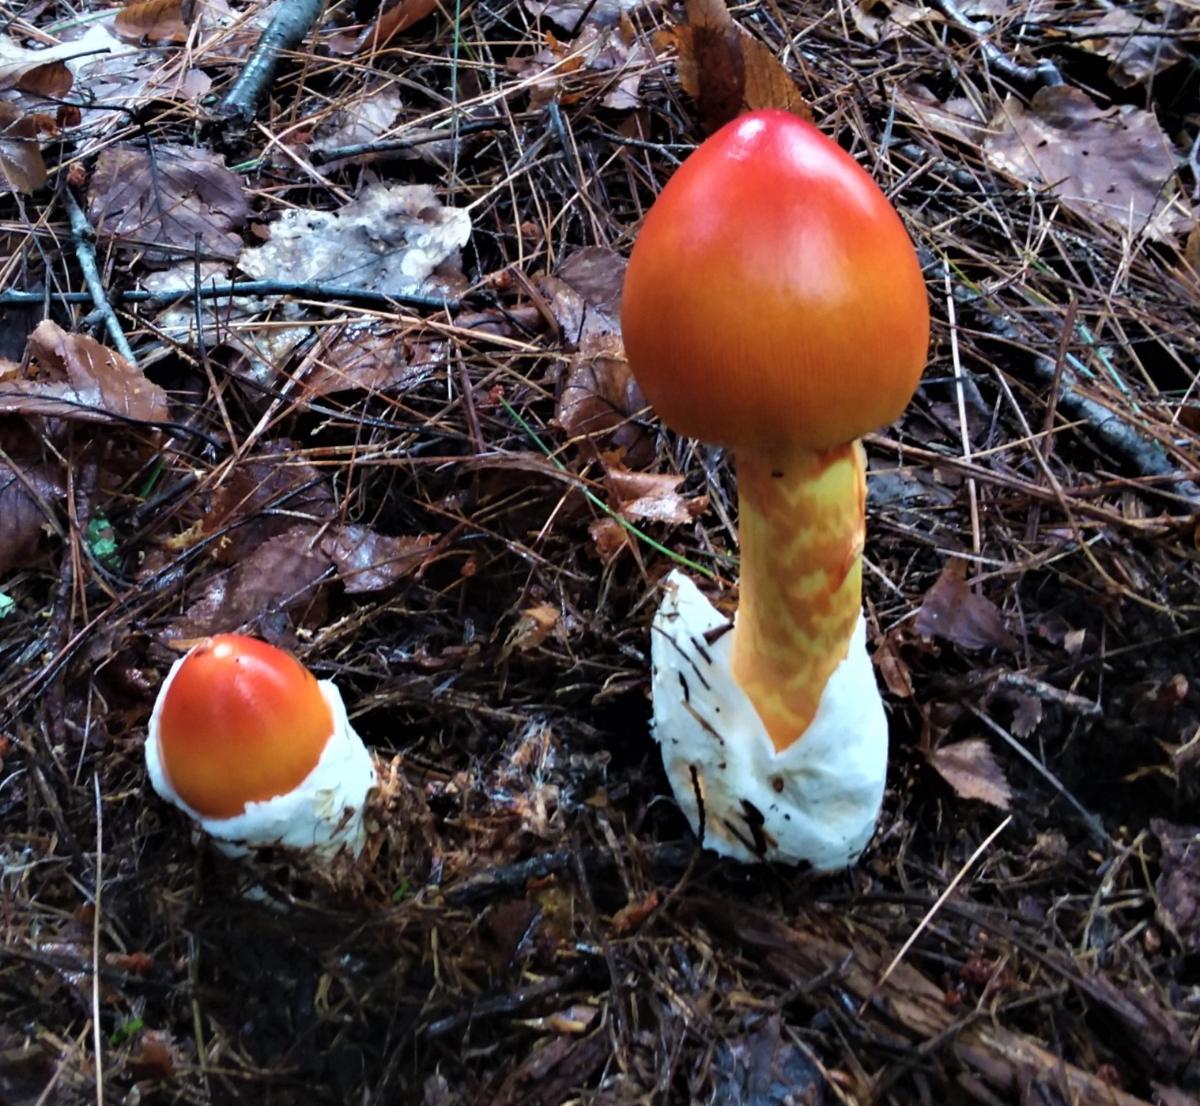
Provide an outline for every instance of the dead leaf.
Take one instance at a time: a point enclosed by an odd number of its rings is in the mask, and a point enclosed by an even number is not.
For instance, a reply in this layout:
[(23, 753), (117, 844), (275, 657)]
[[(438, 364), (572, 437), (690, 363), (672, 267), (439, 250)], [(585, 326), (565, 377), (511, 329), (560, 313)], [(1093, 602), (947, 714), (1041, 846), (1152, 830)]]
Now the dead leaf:
[(175, 1074), (175, 1063), (168, 1040), (164, 1034), (154, 1031), (143, 1031), (139, 1035), (126, 1061), (126, 1068), (135, 1080), (161, 1082), (170, 1079)]
[(29, 337), (29, 355), (35, 369), (34, 376), (16, 377), (12, 373), (0, 374), (0, 411), (81, 421), (108, 421), (111, 416), (140, 421), (164, 422), (169, 416), (165, 392), (119, 354), (87, 336), (69, 334), (51, 320), (42, 320)]
[(201, 257), (235, 259), (242, 250), (241, 229), (250, 210), (240, 179), (224, 166), (223, 161), (209, 151), (156, 142), (153, 160), (143, 146), (109, 146), (100, 153), (91, 182), (88, 198), (88, 215), (100, 239), (110, 238), (146, 250), (146, 257), (160, 261), (201, 253)]
[(1003, 810), (1009, 810), (1012, 793), (1003, 770), (995, 759), (988, 742), (981, 738), (973, 738), (942, 746), (927, 753), (930, 763), (960, 798), (982, 801)]
[(1161, 873), (1155, 885), (1156, 900), (1156, 916), (1160, 924), (1169, 930), (1185, 951), (1190, 954), (1200, 952), (1200, 826), (1175, 825), (1162, 819), (1151, 819), (1150, 826), (1162, 848)]
[(710, 134), (745, 111), (767, 108), (785, 109), (811, 122), (812, 115), (807, 103), (791, 76), (766, 45), (746, 32), (730, 15), (723, 0), (686, 0), (687, 25), (676, 28), (679, 78), (683, 89), (696, 100), (705, 131)]
[(1028, 108), (1011, 95), (991, 122), (983, 150), (993, 167), (1058, 200), (1088, 223), (1100, 222), (1124, 234), (1144, 235), (1155, 240), (1172, 240), (1191, 225), (1191, 208), (1178, 186), (1175, 157), (1170, 143), (1154, 115), (1129, 105), (1103, 110), (1081, 90), (1068, 85), (1040, 88)]
[[(524, 6), (532, 15), (550, 20), (566, 31), (574, 32), (588, 26), (613, 27), (618, 25), (622, 17), (648, 5), (646, 0), (524, 0)], [(579, 26), (582, 19), (583, 27)]]
[(39, 49), (28, 49), (17, 44), (7, 35), (0, 35), (0, 90), (13, 88), (40, 96), (59, 98), (65, 96), (71, 89), (75, 80), (65, 60), (78, 53), (78, 47), (70, 43)]
[(194, 0), (131, 0), (115, 15), (114, 26), (117, 34), (132, 41), (163, 42), (181, 43), (187, 41)]
[(331, 52), (344, 56), (352, 55), (365, 51), (372, 53), (383, 48), (395, 36), (439, 9), (437, 0), (394, 0), (384, 5), (374, 19), (362, 31), (355, 33), (342, 32), (331, 37), (326, 43)]
[(1136, 11), (1123, 7), (1113, 7), (1103, 11), (1093, 23), (1084, 22), (1074, 25), (1072, 29), (1082, 47), (1111, 61), (1107, 76), (1124, 89), (1147, 82), (1154, 76), (1182, 59), (1186, 55), (1172, 36), (1172, 28), (1165, 23), (1155, 22), (1146, 11)]
[(900, 654), (902, 627), (897, 627), (882, 636), (872, 658), (891, 694), (899, 698), (912, 698), (914, 694), (910, 667)]
[(951, 98), (944, 101), (937, 99), (931, 91), (917, 80), (897, 89), (896, 100), (899, 107), (933, 133), (947, 135), (977, 149), (983, 143), (986, 131), (987, 118), (981, 114), (974, 102), (964, 97)]
[(782, 1032), (782, 1020), (778, 1014), (770, 1014), (746, 1032), (733, 1034), (716, 1044), (707, 1073), (712, 1089), (694, 1097), (712, 1106), (820, 1106), (825, 1100), (822, 1090), (826, 1079), (808, 1053)]
[(332, 561), (347, 594), (357, 594), (383, 590), (402, 578), (419, 573), (428, 562), (435, 539), (433, 535), (407, 536), (389, 536), (380, 534), (367, 527), (356, 525), (346, 525), (329, 532), (321, 539), (319, 547)]
[(613, 932), (619, 936), (633, 931), (640, 927), (645, 921), (659, 906), (661, 898), (657, 890), (652, 890), (646, 894), (629, 902), (612, 916), (611, 925)]
[[(12, 466), (0, 460), (0, 574), (27, 563), (35, 554), (40, 537), (48, 522), (42, 506), (52, 508), (66, 493), (65, 483), (57, 466), (35, 461)], [(0, 375), (0, 391), (4, 387)]]
[(965, 579), (965, 562), (952, 557), (924, 599), (915, 619), (915, 629), (921, 636), (942, 638), (968, 650), (991, 648), (1015, 649), (1017, 641), (1005, 626), (1002, 614), (991, 601), (971, 590)]
[(1025, 738), (1031, 736), (1040, 724), (1043, 717), (1043, 705), (1041, 699), (1035, 696), (1016, 693), (1008, 697), (1013, 701), (1012, 731), (1018, 737)]
[(46, 182), (47, 174), (38, 139), (40, 133), (53, 133), (57, 128), (54, 118), (39, 113), (23, 114), (12, 104), (6, 101), (0, 101), (0, 192), (7, 190), (31, 193), (42, 187)]
[(621, 514), (628, 519), (643, 519), (675, 525), (681, 525), (691, 521), (707, 510), (708, 496), (686, 498), (678, 493), (685, 477), (666, 474), (654, 474), (631, 471), (622, 464), (615, 453), (605, 453), (602, 458), (606, 469), (606, 481), (609, 491)]
[[(403, 107), (403, 101), (397, 86), (393, 82), (382, 86), (376, 83), (366, 87), (361, 95), (338, 106), (331, 116), (316, 128), (310, 147), (313, 151), (322, 152), (347, 146), (371, 143), (381, 138), (391, 129)], [(361, 159), (347, 158), (324, 161), (323, 165), (329, 170)]]
[(312, 359), (312, 369), (303, 381), (304, 388), (318, 395), (354, 390), (399, 392), (416, 387), (445, 364), (447, 347), (445, 342), (413, 340), (411, 327), (396, 327), (374, 319), (340, 328), (323, 328), (319, 338), (322, 348), (319, 355)]
[(606, 515), (589, 523), (589, 533), (601, 558), (606, 564), (611, 561), (625, 548), (631, 543), (631, 536), (627, 528), (616, 519)]
[(558, 608), (548, 603), (540, 603), (523, 611), (507, 640), (507, 646), (522, 652), (526, 652), (538, 647), (558, 628), (560, 620), (560, 612)]
[(270, 226), (270, 240), (262, 246), (245, 250), (237, 264), (246, 274), (259, 279), (271, 279), (285, 272), (292, 281), (320, 281), (396, 295), (457, 291), (463, 281), (458, 254), (471, 234), (471, 220), (467, 210), (442, 206), (429, 185), (395, 185), (377, 183), (367, 186), (358, 197), (334, 212), (291, 208)]

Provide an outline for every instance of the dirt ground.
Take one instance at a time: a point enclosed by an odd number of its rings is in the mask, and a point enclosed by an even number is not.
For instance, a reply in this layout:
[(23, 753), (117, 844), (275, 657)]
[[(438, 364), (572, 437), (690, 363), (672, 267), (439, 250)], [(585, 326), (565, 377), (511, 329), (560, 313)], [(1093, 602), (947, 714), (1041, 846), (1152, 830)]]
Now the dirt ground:
[[(0, 918), (0, 1103), (745, 1104), (1196, 1104), (1200, 1088), (1200, 688), (1198, 596), (1200, 235), (1194, 228), (1200, 14), (1188, 3), (756, 1), (731, 10), (616, 0), (474, 4), (130, 3), (119, 13), (44, 1), (0, 8)], [(879, 832), (859, 866), (834, 876), (732, 864), (700, 850), (673, 804), (649, 730), (648, 635), (661, 577), (682, 557), (710, 576), (704, 587), (732, 610), (737, 573), (735, 469), (725, 452), (669, 434), (646, 408), (622, 358), (617, 306), (624, 265), (643, 214), (681, 159), (730, 108), (771, 103), (805, 110), (862, 163), (896, 204), (919, 249), (935, 321), (926, 376), (901, 422), (871, 436), (865, 609), (892, 733), (889, 781)], [(189, 641), (236, 628), (284, 646), (338, 686), (384, 773), (363, 861), (328, 872), (286, 855), (225, 859), (149, 789), (141, 748), (158, 683)]]

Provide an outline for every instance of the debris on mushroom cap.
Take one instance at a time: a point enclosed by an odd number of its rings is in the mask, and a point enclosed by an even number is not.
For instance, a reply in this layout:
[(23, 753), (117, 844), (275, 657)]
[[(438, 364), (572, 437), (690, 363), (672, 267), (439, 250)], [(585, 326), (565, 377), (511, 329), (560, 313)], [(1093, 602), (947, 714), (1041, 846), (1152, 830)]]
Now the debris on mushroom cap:
[(930, 335), (927, 295), (913, 245), (897, 213), (875, 183), (850, 155), (810, 124), (784, 111), (758, 111), (735, 119), (704, 142), (671, 177), (647, 215), (630, 257), (622, 303), (622, 328), (627, 356), (650, 403), (668, 425), (682, 434), (734, 446), (792, 442), (817, 450), (850, 441), (895, 419), (913, 393), (924, 364)]
[(228, 852), (236, 854), (250, 846), (277, 845), (334, 853), (346, 846), (356, 854), (363, 842), (363, 807), (376, 778), (371, 756), (350, 725), (339, 693), (331, 681), (317, 681), (295, 658), (271, 645), (240, 635), (220, 635), (200, 643), (174, 665), (159, 694), (150, 721), (145, 748), (149, 776), (158, 794), (184, 811)]

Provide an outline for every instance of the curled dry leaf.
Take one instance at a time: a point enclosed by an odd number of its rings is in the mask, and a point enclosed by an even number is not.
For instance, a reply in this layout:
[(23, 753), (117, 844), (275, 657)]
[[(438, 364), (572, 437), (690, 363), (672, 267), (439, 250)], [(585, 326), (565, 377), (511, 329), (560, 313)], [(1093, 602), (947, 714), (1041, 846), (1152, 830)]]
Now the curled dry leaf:
[(687, 498), (678, 493), (685, 477), (666, 474), (654, 474), (631, 471), (622, 464), (615, 453), (603, 454), (608, 489), (621, 514), (628, 519), (642, 519), (676, 525), (681, 525), (693, 520), (708, 508), (708, 496)]
[(1142, 235), (1158, 240), (1172, 239), (1192, 225), (1191, 209), (1178, 187), (1175, 159), (1170, 142), (1153, 114), (1128, 105), (1106, 110), (1099, 107), (1082, 90), (1066, 85), (1039, 89), (1028, 108), (1010, 96), (990, 124), (983, 151), (993, 166), (1039, 191), (1045, 191), (1089, 223), (1100, 222), (1123, 234)]
[(687, 24), (676, 29), (679, 79), (684, 90), (696, 100), (705, 132), (711, 133), (745, 111), (767, 108), (785, 109), (812, 122), (811, 110), (791, 76), (766, 45), (746, 32), (730, 15), (723, 0), (686, 0)]
[(972, 591), (965, 579), (965, 563), (954, 557), (947, 564), (935, 584), (926, 595), (915, 619), (915, 630), (925, 637), (940, 637), (968, 650), (992, 648), (1014, 649), (1017, 643), (1004, 624), (1002, 613), (991, 601)]
[(243, 243), (238, 231), (243, 225), (250, 209), (239, 178), (227, 169), (221, 159), (209, 151), (156, 142), (153, 160), (143, 146), (110, 146), (101, 152), (91, 181), (88, 198), (88, 215), (100, 238), (110, 238), (139, 248), (148, 247), (146, 257), (160, 261), (199, 253), (204, 258), (237, 258)]
[(961, 798), (979, 800), (1003, 810), (1009, 810), (1012, 793), (1003, 770), (997, 762), (987, 741), (981, 738), (973, 738), (936, 748), (927, 753), (929, 762)]
[(51, 320), (42, 320), (29, 337), (29, 356), (35, 372), (24, 377), (11, 370), (0, 374), (0, 412), (47, 416), (79, 421), (108, 421), (111, 417), (160, 423), (169, 417), (165, 392), (121, 356), (88, 336), (69, 334)]
[(322, 281), (393, 295), (458, 291), (463, 281), (459, 263), (459, 250), (467, 243), (471, 230), (470, 216), (465, 210), (443, 206), (430, 186), (375, 183), (365, 188), (359, 196), (336, 211), (289, 209), (270, 228), (270, 239), (262, 246), (245, 250), (237, 264), (251, 277), (270, 280), (285, 272), (292, 281)]
[(187, 40), (194, 6), (193, 0), (133, 0), (122, 7), (115, 17), (114, 27), (118, 35), (131, 41), (164, 42), (180, 43)]

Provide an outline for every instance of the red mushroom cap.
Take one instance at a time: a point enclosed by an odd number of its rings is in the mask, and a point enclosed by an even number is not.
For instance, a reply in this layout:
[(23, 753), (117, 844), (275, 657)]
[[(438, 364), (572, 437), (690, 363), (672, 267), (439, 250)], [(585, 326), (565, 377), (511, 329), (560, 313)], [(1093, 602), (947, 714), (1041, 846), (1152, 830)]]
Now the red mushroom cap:
[(917, 387), (929, 344), (929, 315), (925, 286), (911, 240), (890, 202), (855, 160), (813, 126), (789, 113), (772, 110), (745, 114), (713, 134), (676, 170), (647, 215), (628, 264), (622, 303), (622, 326), (628, 359), (642, 389), (663, 420), (682, 434), (739, 448), (784, 445), (821, 449), (851, 441), (896, 419)]
[(289, 653), (261, 641), (234, 633), (214, 636), (190, 651), (172, 677), (159, 713), (157, 738), (163, 771), (175, 793), (196, 812), (208, 818), (229, 818), (243, 813), (248, 802), (267, 800), (292, 791), (315, 767), (333, 730), (333, 715), (314, 676)]

